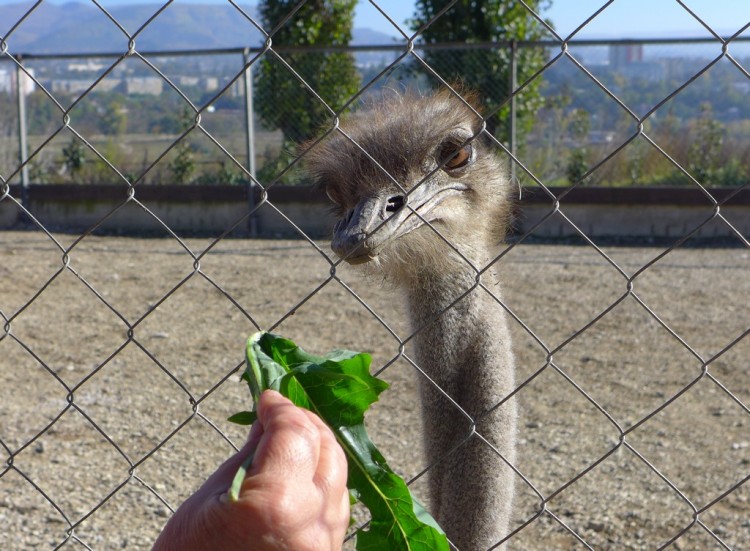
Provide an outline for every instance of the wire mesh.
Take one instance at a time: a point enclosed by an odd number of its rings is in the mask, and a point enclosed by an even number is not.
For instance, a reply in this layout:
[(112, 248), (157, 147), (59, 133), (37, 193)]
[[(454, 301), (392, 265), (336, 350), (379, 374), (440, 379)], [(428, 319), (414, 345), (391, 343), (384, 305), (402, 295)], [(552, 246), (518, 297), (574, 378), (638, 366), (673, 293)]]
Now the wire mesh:
[[(248, 394), (239, 382), (244, 338), (259, 328), (282, 333), (319, 352), (338, 347), (372, 351), (379, 373), (393, 384), (368, 421), (374, 439), (426, 502), (426, 476), (433, 464), (418, 454), (421, 428), (414, 382), (430, 378), (410, 349), (421, 327), (409, 327), (402, 302), (388, 286), (372, 285), (302, 230), (282, 204), (270, 200), (266, 191), (296, 176), (305, 152), (290, 156), (268, 173), (255, 175), (243, 145), (225, 141), (209, 107), (241, 86), (245, 73), (267, 59), (287, 71), (319, 115), (327, 137), (341, 132), (338, 119), (408, 66), (419, 66), (430, 82), (451, 88), (418, 44), (419, 35), (390, 22), (406, 41), (340, 106), (328, 102), (308, 82), (301, 60), (273, 44), (274, 32), (295, 18), (295, 9), (272, 30), (232, 1), (234, 15), (263, 35), (264, 47), (242, 55), (242, 67), (205, 99), (170, 75), (167, 56), (140, 49), (139, 39), (171, 9), (167, 2), (139, 24), (122, 23), (100, 4), (94, 3), (125, 45), (121, 54), (95, 61), (102, 66), (67, 105), (29, 69), (32, 61), (13, 51), (14, 40), (43, 3), (22, 10), (0, 39), (3, 61), (40, 91), (56, 122), (40, 131), (20, 163), (3, 157), (0, 203), (24, 213), (28, 230), (0, 235), (2, 398), (0, 501), (3, 547), (148, 548), (173, 510), (244, 440), (244, 432), (224, 419), (247, 406)], [(495, 410), (515, 401), (519, 407), (514, 511), (506, 543), (516, 549), (633, 549), (744, 548), (750, 540), (750, 456), (748, 266), (750, 244), (725, 210), (748, 184), (718, 198), (709, 185), (716, 177), (695, 150), (680, 155), (652, 125), (670, 104), (721, 65), (750, 77), (732, 50), (748, 24), (726, 39), (684, 4), (685, 13), (710, 34), (719, 50), (713, 58), (694, 66), (659, 97), (641, 105), (638, 94), (607, 78), (577, 50), (574, 33), (563, 37), (521, 2), (550, 36), (543, 45), (551, 54), (538, 72), (521, 74), (504, 99), (482, 115), (487, 139), (514, 167), (519, 180), (549, 197), (549, 210), (484, 266), (471, 265), (478, 282), (468, 292), (487, 293), (508, 318), (516, 357), (516, 390), (496, 400)], [(610, 247), (589, 236), (565, 201), (571, 190), (605, 178), (609, 170), (637, 147), (649, 149), (649, 163), (667, 163), (682, 182), (701, 190), (706, 200), (704, 217), (663, 246)], [(575, 135), (532, 135), (521, 150), (485, 129), (535, 82), (561, 69), (573, 73), (574, 83), (616, 106), (623, 122), (607, 144), (584, 157), (569, 189), (555, 196), (549, 185), (561, 172), (538, 168), (535, 147), (558, 152), (576, 148)], [(166, 224), (139, 191), (169, 165), (174, 178), (183, 145), (196, 140), (220, 152), (221, 163), (248, 185), (259, 188), (261, 199), (210, 239), (185, 235)], [(56, 233), (10, 187), (57, 143), (77, 143), (123, 191), (119, 204), (80, 234)], [(172, 96), (173, 133), (150, 129), (163, 137), (157, 151), (136, 167), (123, 168), (89, 131), (78, 126), (80, 110), (96, 102), (94, 91), (131, 64), (157, 78), (161, 91)], [(299, 235), (297, 240), (238, 240), (230, 235), (262, 209), (274, 211)], [(97, 231), (122, 212), (147, 218), (158, 225), (159, 239), (101, 236)], [(553, 222), (573, 229), (578, 238), (552, 245), (534, 243), (535, 232)], [(700, 231), (717, 225), (730, 232), (730, 247), (695, 247)], [(503, 295), (483, 277), (494, 269), (501, 275)], [(461, 249), (433, 227), (435, 238), (460, 254)], [(607, 9), (607, 3), (576, 30)], [(450, 17), (451, 3), (437, 17)]]

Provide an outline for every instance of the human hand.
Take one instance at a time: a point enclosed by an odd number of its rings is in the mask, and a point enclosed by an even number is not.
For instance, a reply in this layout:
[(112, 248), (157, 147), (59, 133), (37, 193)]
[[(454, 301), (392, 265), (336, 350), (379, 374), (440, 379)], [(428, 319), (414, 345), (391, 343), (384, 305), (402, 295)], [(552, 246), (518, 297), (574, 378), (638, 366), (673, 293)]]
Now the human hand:
[[(277, 392), (267, 391), (261, 395), (257, 408), (258, 420), (252, 427), (248, 441), (238, 453), (220, 466), (198, 491), (182, 504), (168, 522), (152, 551), (181, 551), (238, 550), (269, 551), (274, 550), (315, 551), (340, 550), (349, 521), (349, 495), (346, 487), (347, 467), (345, 455), (329, 428), (313, 413), (297, 407)], [(251, 453), (255, 454), (247, 475), (242, 484), (238, 502), (229, 502), (227, 493), (235, 474), (242, 463)]]

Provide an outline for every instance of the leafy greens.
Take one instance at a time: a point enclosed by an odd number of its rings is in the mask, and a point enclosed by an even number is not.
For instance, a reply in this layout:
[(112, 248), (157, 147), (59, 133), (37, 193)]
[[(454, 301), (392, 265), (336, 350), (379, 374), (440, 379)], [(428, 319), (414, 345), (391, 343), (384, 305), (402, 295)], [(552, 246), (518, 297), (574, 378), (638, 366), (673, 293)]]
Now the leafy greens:
[[(389, 385), (369, 373), (371, 358), (368, 354), (336, 350), (323, 357), (309, 354), (290, 340), (265, 332), (259, 332), (249, 337), (246, 348), (247, 366), (241, 378), (249, 385), (255, 403), (266, 388), (276, 390), (299, 406), (313, 411), (331, 428), (346, 454), (348, 463), (348, 486), (351, 493), (370, 510), (371, 520), (366, 527), (357, 530), (357, 551), (448, 551), (449, 547), (445, 535), (434, 520), (411, 495), (405, 482), (390, 469), (385, 459), (368, 437), (364, 424), (364, 413)], [(251, 456), (238, 472), (230, 491), (230, 499), (238, 500), (240, 486), (252, 461)], [(228, 420), (242, 424), (251, 424), (255, 419), (255, 412), (240, 412)]]

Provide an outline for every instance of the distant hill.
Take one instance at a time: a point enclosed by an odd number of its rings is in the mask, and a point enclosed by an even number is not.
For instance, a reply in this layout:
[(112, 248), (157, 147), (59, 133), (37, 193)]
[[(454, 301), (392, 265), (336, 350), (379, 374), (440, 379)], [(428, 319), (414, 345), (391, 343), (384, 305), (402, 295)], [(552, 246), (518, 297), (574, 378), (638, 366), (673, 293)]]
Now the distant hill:
[[(260, 31), (232, 5), (186, 4), (170, 4), (139, 33), (139, 29), (163, 4), (117, 5), (108, 9), (109, 14), (130, 34), (136, 34), (136, 47), (140, 50), (176, 50), (228, 48), (258, 46), (262, 43)], [(8, 36), (9, 29), (30, 9), (31, 1), (16, 4), (0, 5), (0, 36), (5, 37), (10, 53), (31, 53), (38, 54), (112, 52), (122, 52), (128, 48), (128, 38), (108, 16), (92, 4), (76, 2), (64, 4), (42, 3)], [(352, 44), (393, 44), (394, 37), (369, 29), (354, 29)], [(247, 15), (257, 19), (257, 8), (252, 5), (240, 5)]]

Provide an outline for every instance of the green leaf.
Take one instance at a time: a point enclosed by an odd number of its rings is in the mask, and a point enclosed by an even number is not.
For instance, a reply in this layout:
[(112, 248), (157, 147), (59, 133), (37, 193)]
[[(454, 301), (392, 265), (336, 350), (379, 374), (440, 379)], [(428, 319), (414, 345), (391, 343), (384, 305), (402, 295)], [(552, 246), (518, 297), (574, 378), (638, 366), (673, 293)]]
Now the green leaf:
[[(362, 551), (368, 550), (411, 551), (447, 551), (449, 547), (446, 537), (432, 517), (413, 499), (405, 482), (390, 469), (385, 459), (368, 437), (364, 424), (364, 413), (389, 385), (369, 373), (371, 358), (368, 354), (336, 350), (323, 357), (309, 354), (289, 340), (266, 332), (253, 334), (248, 340), (246, 349), (247, 366), (242, 378), (246, 381), (256, 404), (263, 390), (276, 389), (297, 405), (315, 412), (331, 428), (346, 454), (348, 462), (348, 485), (351, 494), (357, 497), (371, 512), (371, 520), (366, 529), (357, 531), (357, 550)], [(249, 461), (235, 478), (229, 497), (236, 498)], [(244, 413), (231, 418), (245, 419)]]
[(242, 425), (252, 425), (257, 418), (256, 412), (242, 411), (244, 412), (239, 412), (229, 417), (227, 421), (237, 424)]

